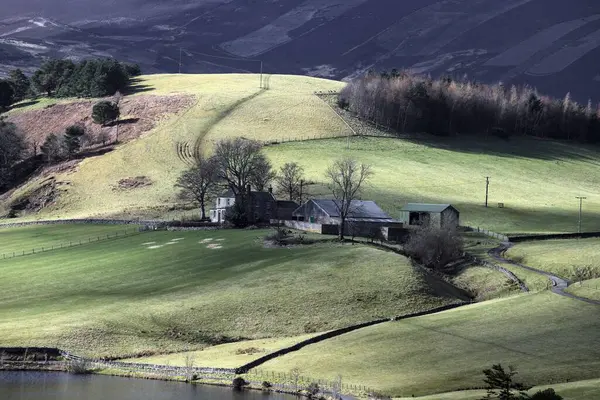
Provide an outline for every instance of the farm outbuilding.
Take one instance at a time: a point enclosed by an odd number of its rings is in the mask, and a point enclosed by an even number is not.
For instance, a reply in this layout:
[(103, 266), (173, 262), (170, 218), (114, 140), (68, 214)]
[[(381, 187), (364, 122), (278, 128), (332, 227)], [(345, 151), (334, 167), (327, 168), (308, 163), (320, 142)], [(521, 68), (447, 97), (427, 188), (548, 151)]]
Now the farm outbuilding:
[[(389, 216), (373, 201), (352, 200), (349, 213), (346, 220), (345, 234), (369, 237), (375, 234), (383, 236), (387, 240), (397, 240), (405, 235), (405, 231), (400, 223)], [(340, 212), (335, 200), (327, 199), (314, 199), (308, 201), (293, 212), (293, 221), (286, 221), (286, 225), (298, 229), (328, 234), (337, 234), (341, 223)]]
[(440, 228), (455, 228), (459, 226), (459, 212), (456, 208), (449, 204), (436, 204), (414, 203), (410, 203), (402, 208), (399, 220), (404, 223), (405, 226), (424, 226), (422, 225), (434, 226)]

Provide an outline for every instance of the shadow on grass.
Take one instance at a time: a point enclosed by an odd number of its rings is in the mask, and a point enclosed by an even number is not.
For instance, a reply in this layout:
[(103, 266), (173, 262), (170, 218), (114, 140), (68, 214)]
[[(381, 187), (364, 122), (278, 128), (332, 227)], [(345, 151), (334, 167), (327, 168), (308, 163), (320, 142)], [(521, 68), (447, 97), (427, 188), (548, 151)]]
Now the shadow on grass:
[[(564, 233), (574, 233), (578, 232), (579, 204), (573, 196), (572, 208), (562, 208), (543, 204), (538, 206), (532, 203), (529, 207), (517, 206), (511, 203), (511, 198), (502, 198), (503, 208), (498, 207), (498, 202), (489, 201), (487, 209), (484, 205), (485, 193), (485, 180), (480, 184), (474, 184), (474, 190), (473, 201), (451, 201), (445, 196), (436, 196), (434, 191), (423, 194), (417, 192), (384, 190), (366, 190), (364, 200), (374, 200), (393, 218), (399, 218), (401, 208), (408, 203), (424, 203), (443, 204), (450, 203), (460, 211), (460, 224), (483, 228), (498, 233), (514, 236), (531, 234)], [(600, 231), (600, 212), (587, 210), (584, 203), (582, 223), (582, 232), (593, 232)], [(461, 193), (461, 189), (457, 188), (457, 193)]]
[(536, 159), (543, 160), (566, 161), (571, 160), (586, 161), (600, 166), (600, 146), (571, 142), (537, 138), (526, 136), (515, 136), (507, 140), (501, 139), (493, 136), (477, 137), (464, 135), (460, 136), (447, 137), (423, 134), (409, 136), (401, 138), (411, 143), (418, 144), (437, 149), (474, 154), (482, 154), (503, 157)]
[(141, 79), (137, 78), (133, 78), (132, 80), (131, 78), (130, 85), (123, 92), (124, 95), (131, 95), (146, 92), (151, 91), (155, 89), (154, 87), (149, 85), (143, 84)]
[(134, 124), (138, 122), (139, 122), (140, 118), (135, 117), (131, 117), (129, 118), (121, 119), (117, 121), (112, 121), (104, 125), (106, 127), (112, 127), (117, 125), (117, 124), (121, 125)]
[(40, 102), (36, 99), (33, 100), (31, 100), (15, 104), (10, 107), (9, 110), (13, 110), (23, 108), (34, 105)]

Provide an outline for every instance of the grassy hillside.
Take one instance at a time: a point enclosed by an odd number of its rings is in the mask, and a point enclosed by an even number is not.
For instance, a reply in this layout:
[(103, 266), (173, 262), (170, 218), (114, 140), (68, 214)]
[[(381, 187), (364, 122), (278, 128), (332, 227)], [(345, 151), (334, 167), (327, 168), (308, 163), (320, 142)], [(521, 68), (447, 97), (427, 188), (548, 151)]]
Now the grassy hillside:
[(264, 370), (287, 371), (298, 367), (303, 375), (332, 379), (341, 374), (345, 382), (370, 386), (397, 397), (416, 396), (482, 386), (482, 371), (493, 363), (512, 364), (518, 369), (520, 379), (528, 384), (536, 385), (585, 379), (597, 378), (600, 365), (600, 351), (596, 345), (600, 326), (597, 307), (544, 292), (490, 301), (432, 315), (370, 327), (310, 346), (271, 361), (261, 366)]
[(32, 251), (32, 249), (38, 250), (70, 245), (71, 244), (77, 244), (81, 241), (88, 244), (90, 240), (104, 239), (108, 235), (113, 237), (117, 234), (122, 235), (129, 234), (137, 232), (137, 227), (130, 226), (114, 225), (62, 224), (60, 225), (46, 225), (15, 227), (8, 228), (0, 227), (0, 257), (6, 256), (9, 257), (14, 253), (17, 255), (23, 252), (27, 253)]
[[(573, 196), (586, 195), (583, 230), (600, 230), (600, 201), (592, 192), (600, 183), (600, 176), (596, 172), (600, 159), (599, 148), (528, 138), (514, 138), (507, 142), (498, 139), (444, 138), (418, 135), (411, 139), (361, 138), (305, 141), (267, 147), (267, 153), (277, 167), (290, 160), (299, 162), (312, 180), (322, 183), (324, 170), (330, 162), (344, 153), (373, 165), (375, 175), (364, 196), (374, 199), (395, 218), (405, 202), (434, 202), (453, 203), (460, 209), (462, 223), (507, 233), (556, 232), (571, 232), (577, 229), (578, 202)], [(238, 136), (269, 141), (347, 135), (351, 130), (314, 91), (340, 90), (344, 83), (299, 76), (267, 76), (269, 90), (259, 89), (258, 75), (159, 75), (142, 77), (133, 96), (184, 93), (195, 95), (196, 101), (190, 109), (174, 118), (164, 118), (154, 130), (106, 155), (86, 159), (73, 171), (55, 173), (57, 189), (63, 190), (57, 202), (40, 213), (34, 218), (137, 215), (149, 217), (168, 217), (175, 202), (173, 184), (195, 148), (208, 153), (215, 141), (225, 137)], [(130, 190), (113, 190), (120, 179), (147, 175), (153, 185)], [(37, 180), (17, 190), (8, 201), (28, 195), (41, 185), (41, 181)], [(319, 196), (328, 194), (322, 184), (308, 188), (311, 193)], [(489, 208), (484, 207), (486, 176), (490, 176)], [(28, 111), (26, 106), (14, 112)], [(498, 208), (498, 203), (504, 203), (505, 208)]]
[(519, 243), (507, 251), (507, 256), (523, 264), (554, 273), (565, 278), (573, 280), (578, 280), (577, 269), (589, 269), (593, 276), (588, 276), (584, 278), (593, 278), (600, 277), (600, 239), (596, 238), (590, 238), (588, 239), (550, 240)]
[[(328, 164), (344, 153), (373, 166), (374, 175), (364, 197), (374, 199), (395, 218), (406, 202), (432, 202), (453, 203), (461, 212), (461, 224), (485, 227), (493, 231), (509, 233), (532, 232), (577, 231), (578, 202), (571, 194), (578, 193), (588, 194), (583, 230), (597, 230), (600, 225), (600, 200), (592, 195), (594, 185), (600, 184), (600, 177), (596, 172), (600, 159), (600, 149), (527, 138), (516, 138), (508, 142), (490, 139), (484, 143), (468, 138), (440, 138), (422, 137), (421, 139), (405, 140), (378, 138), (353, 138), (348, 148), (346, 139), (283, 144), (266, 150), (271, 158), (279, 165), (293, 158), (303, 165), (312, 179), (324, 181), (323, 174)], [(491, 176), (489, 195), (489, 208), (484, 208), (485, 192), (485, 176)], [(506, 208), (497, 208), (498, 202), (503, 202)], [(316, 192), (325, 193), (324, 188), (316, 188)]]
[(566, 292), (582, 297), (596, 300), (600, 300), (600, 278), (592, 279), (581, 282), (575, 283), (567, 288)]
[[(160, 95), (178, 93), (193, 94), (197, 100), (191, 108), (177, 117), (163, 119), (152, 132), (139, 139), (120, 146), (117, 150), (101, 157), (89, 158), (80, 163), (75, 172), (66, 172), (54, 174), (58, 182), (58, 188), (66, 191), (53, 206), (46, 209), (34, 218), (51, 218), (140, 214), (153, 217), (163, 216), (175, 199), (174, 183), (179, 173), (187, 167), (186, 158), (177, 150), (183, 146), (193, 149), (198, 143), (204, 151), (208, 151), (215, 140), (228, 135), (262, 140), (300, 138), (327, 135), (347, 135), (348, 129), (332, 110), (312, 93), (317, 90), (337, 90), (344, 85), (340, 82), (297, 76), (269, 76), (270, 90), (259, 90), (259, 75), (154, 75), (141, 78), (137, 88), (138, 95)], [(130, 190), (113, 190), (120, 179), (145, 175), (154, 182), (151, 186)], [(40, 186), (41, 181), (37, 180), (16, 191), (10, 199), (15, 199), (27, 195)], [(17, 112), (24, 112), (29, 109), (25, 106)]]
[(265, 231), (230, 231), (213, 232), (153, 232), (8, 260), (0, 260), (0, 317), (1, 345), (36, 345), (55, 346), (89, 354), (111, 356), (193, 349), (234, 340), (291, 336), (327, 330), (369, 320), (435, 307), (457, 301), (455, 288), (415, 270), (406, 259), (395, 254), (359, 245), (320, 244), (293, 248), (264, 248), (262, 241)]
[[(565, 399), (574, 400), (597, 400), (600, 396), (600, 379), (592, 379), (566, 383), (560, 383), (549, 385), (543, 385), (534, 387), (527, 392), (532, 395), (538, 391), (543, 390), (548, 388), (552, 388)], [(486, 390), (468, 390), (466, 391), (460, 391), (436, 394), (430, 396), (397, 398), (394, 400), (479, 400), (486, 396)]]

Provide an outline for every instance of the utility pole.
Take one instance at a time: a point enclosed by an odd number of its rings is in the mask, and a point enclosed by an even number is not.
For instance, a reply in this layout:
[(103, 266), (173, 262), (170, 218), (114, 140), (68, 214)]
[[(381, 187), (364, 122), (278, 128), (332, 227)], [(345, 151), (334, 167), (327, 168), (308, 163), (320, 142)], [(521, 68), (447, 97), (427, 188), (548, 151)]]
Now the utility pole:
[(263, 62), (261, 59), (260, 64), (260, 87), (262, 90), (263, 86)]
[(489, 185), (489, 181), (490, 177), (486, 177), (486, 192), (485, 205), (486, 209), (488, 207), (488, 203)]
[(180, 46), (179, 61), (179, 74), (181, 74), (182, 64), (182, 49)]
[(578, 233), (581, 234), (582, 232), (581, 228), (582, 216), (582, 200), (586, 199), (586, 197), (576, 196), (577, 199), (579, 199), (579, 212), (578, 229)]

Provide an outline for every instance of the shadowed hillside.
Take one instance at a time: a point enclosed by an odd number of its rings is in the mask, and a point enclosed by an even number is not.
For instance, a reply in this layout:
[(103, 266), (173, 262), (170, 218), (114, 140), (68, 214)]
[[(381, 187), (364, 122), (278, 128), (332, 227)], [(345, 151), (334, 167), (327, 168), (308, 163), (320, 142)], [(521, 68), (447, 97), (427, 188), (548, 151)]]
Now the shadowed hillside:
[(553, 0), (346, 0), (289, 0), (273, 1), (215, 0), (209, 1), (171, 0), (167, 2), (122, 0), (116, 8), (111, 2), (84, 1), (67, 3), (57, 0), (8, 0), (3, 2), (3, 12), (0, 18), (0, 73), (16, 66), (27, 69), (36, 66), (44, 56), (96, 57), (109, 56), (139, 63), (146, 73), (178, 72), (181, 48), (182, 71), (189, 73), (259, 72), (261, 60), (266, 72), (304, 74), (340, 79), (356, 75), (368, 69), (408, 68), (420, 73), (465, 75), (485, 82), (528, 83), (551, 95), (563, 96), (568, 92), (581, 101), (597, 97), (600, 79), (596, 61), (600, 54), (600, 4), (592, 0), (568, 2)]

